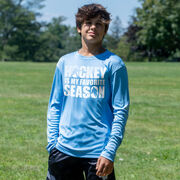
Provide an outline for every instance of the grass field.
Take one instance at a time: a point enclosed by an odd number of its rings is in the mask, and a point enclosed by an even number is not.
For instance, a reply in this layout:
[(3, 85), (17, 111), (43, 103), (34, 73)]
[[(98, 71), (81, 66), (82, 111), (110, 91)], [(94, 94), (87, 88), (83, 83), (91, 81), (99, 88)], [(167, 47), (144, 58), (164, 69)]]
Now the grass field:
[[(128, 70), (131, 102), (130, 113), (126, 128), (125, 138), (117, 154), (115, 164), (115, 169), (117, 180), (180, 180), (180, 63), (126, 63)], [(55, 65), (48, 63), (10, 63), (4, 62), (0, 64), (0, 180), (41, 180), (45, 179), (47, 170), (47, 164), (48, 154), (45, 148), (47, 144), (46, 139), (46, 115), (47, 107)]]

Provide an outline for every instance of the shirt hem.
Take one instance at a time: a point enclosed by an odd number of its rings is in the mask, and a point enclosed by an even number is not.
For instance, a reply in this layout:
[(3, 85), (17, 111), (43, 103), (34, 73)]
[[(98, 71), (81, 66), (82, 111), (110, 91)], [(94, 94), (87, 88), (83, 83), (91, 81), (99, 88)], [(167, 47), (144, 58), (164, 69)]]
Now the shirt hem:
[(94, 153), (88, 153), (90, 152), (86, 153), (88, 152), (74, 150), (68, 149), (69, 148), (63, 146), (58, 142), (55, 147), (60, 151), (66, 154), (74, 157), (83, 158), (99, 158), (99, 157), (101, 153), (97, 154), (97, 153), (92, 154)]

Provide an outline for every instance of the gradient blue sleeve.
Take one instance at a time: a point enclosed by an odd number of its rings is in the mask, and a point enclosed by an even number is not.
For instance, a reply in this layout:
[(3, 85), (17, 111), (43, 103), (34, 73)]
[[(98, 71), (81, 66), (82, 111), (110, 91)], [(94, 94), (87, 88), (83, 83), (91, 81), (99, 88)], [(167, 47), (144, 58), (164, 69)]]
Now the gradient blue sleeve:
[(120, 145), (122, 141), (124, 134), (126, 122), (128, 117), (129, 105), (129, 97), (128, 80), (127, 71), (125, 66), (123, 66), (117, 70), (112, 74), (111, 79), (112, 100), (112, 105), (114, 118), (112, 124), (112, 128), (108, 143), (107, 144), (104, 149), (100, 156), (102, 156), (112, 161), (114, 161), (115, 156), (117, 149)]
[(57, 143), (57, 139), (59, 135), (59, 124), (60, 120), (62, 103), (63, 99), (62, 79), (62, 75), (60, 70), (58, 66), (57, 65), (55, 72), (52, 86), (51, 93), (48, 106), (47, 119), (47, 138), (48, 142), (47, 149), (49, 153)]

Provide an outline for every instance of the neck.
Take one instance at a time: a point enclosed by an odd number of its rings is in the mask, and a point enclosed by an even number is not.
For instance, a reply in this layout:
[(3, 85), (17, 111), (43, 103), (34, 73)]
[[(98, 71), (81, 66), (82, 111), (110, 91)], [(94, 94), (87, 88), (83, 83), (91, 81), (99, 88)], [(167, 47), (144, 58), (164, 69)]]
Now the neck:
[(102, 47), (102, 43), (94, 44), (88, 44), (88, 45), (84, 42), (82, 42), (82, 47), (79, 51), (80, 54), (84, 56), (92, 56), (100, 54), (104, 52), (106, 50)]

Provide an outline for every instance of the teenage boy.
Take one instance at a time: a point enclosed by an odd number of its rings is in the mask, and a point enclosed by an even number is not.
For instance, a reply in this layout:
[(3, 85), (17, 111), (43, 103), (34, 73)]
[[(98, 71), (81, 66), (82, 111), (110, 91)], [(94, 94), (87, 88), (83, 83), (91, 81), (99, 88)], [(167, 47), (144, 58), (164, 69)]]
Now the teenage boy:
[(102, 5), (98, 4), (87, 4), (77, 10), (76, 19), (77, 30), (81, 37), (82, 48), (78, 51), (65, 55), (58, 61), (55, 73), (49, 102), (47, 120), (47, 130), (48, 144), (47, 149), (49, 153), (48, 169), (47, 180), (84, 180), (84, 175), (87, 180), (95, 180), (100, 179), (115, 180), (113, 165), (116, 151), (122, 141), (126, 123), (128, 117), (129, 103), (128, 81), (126, 68), (121, 58), (102, 47), (102, 41), (108, 29), (110, 21), (110, 15)]

